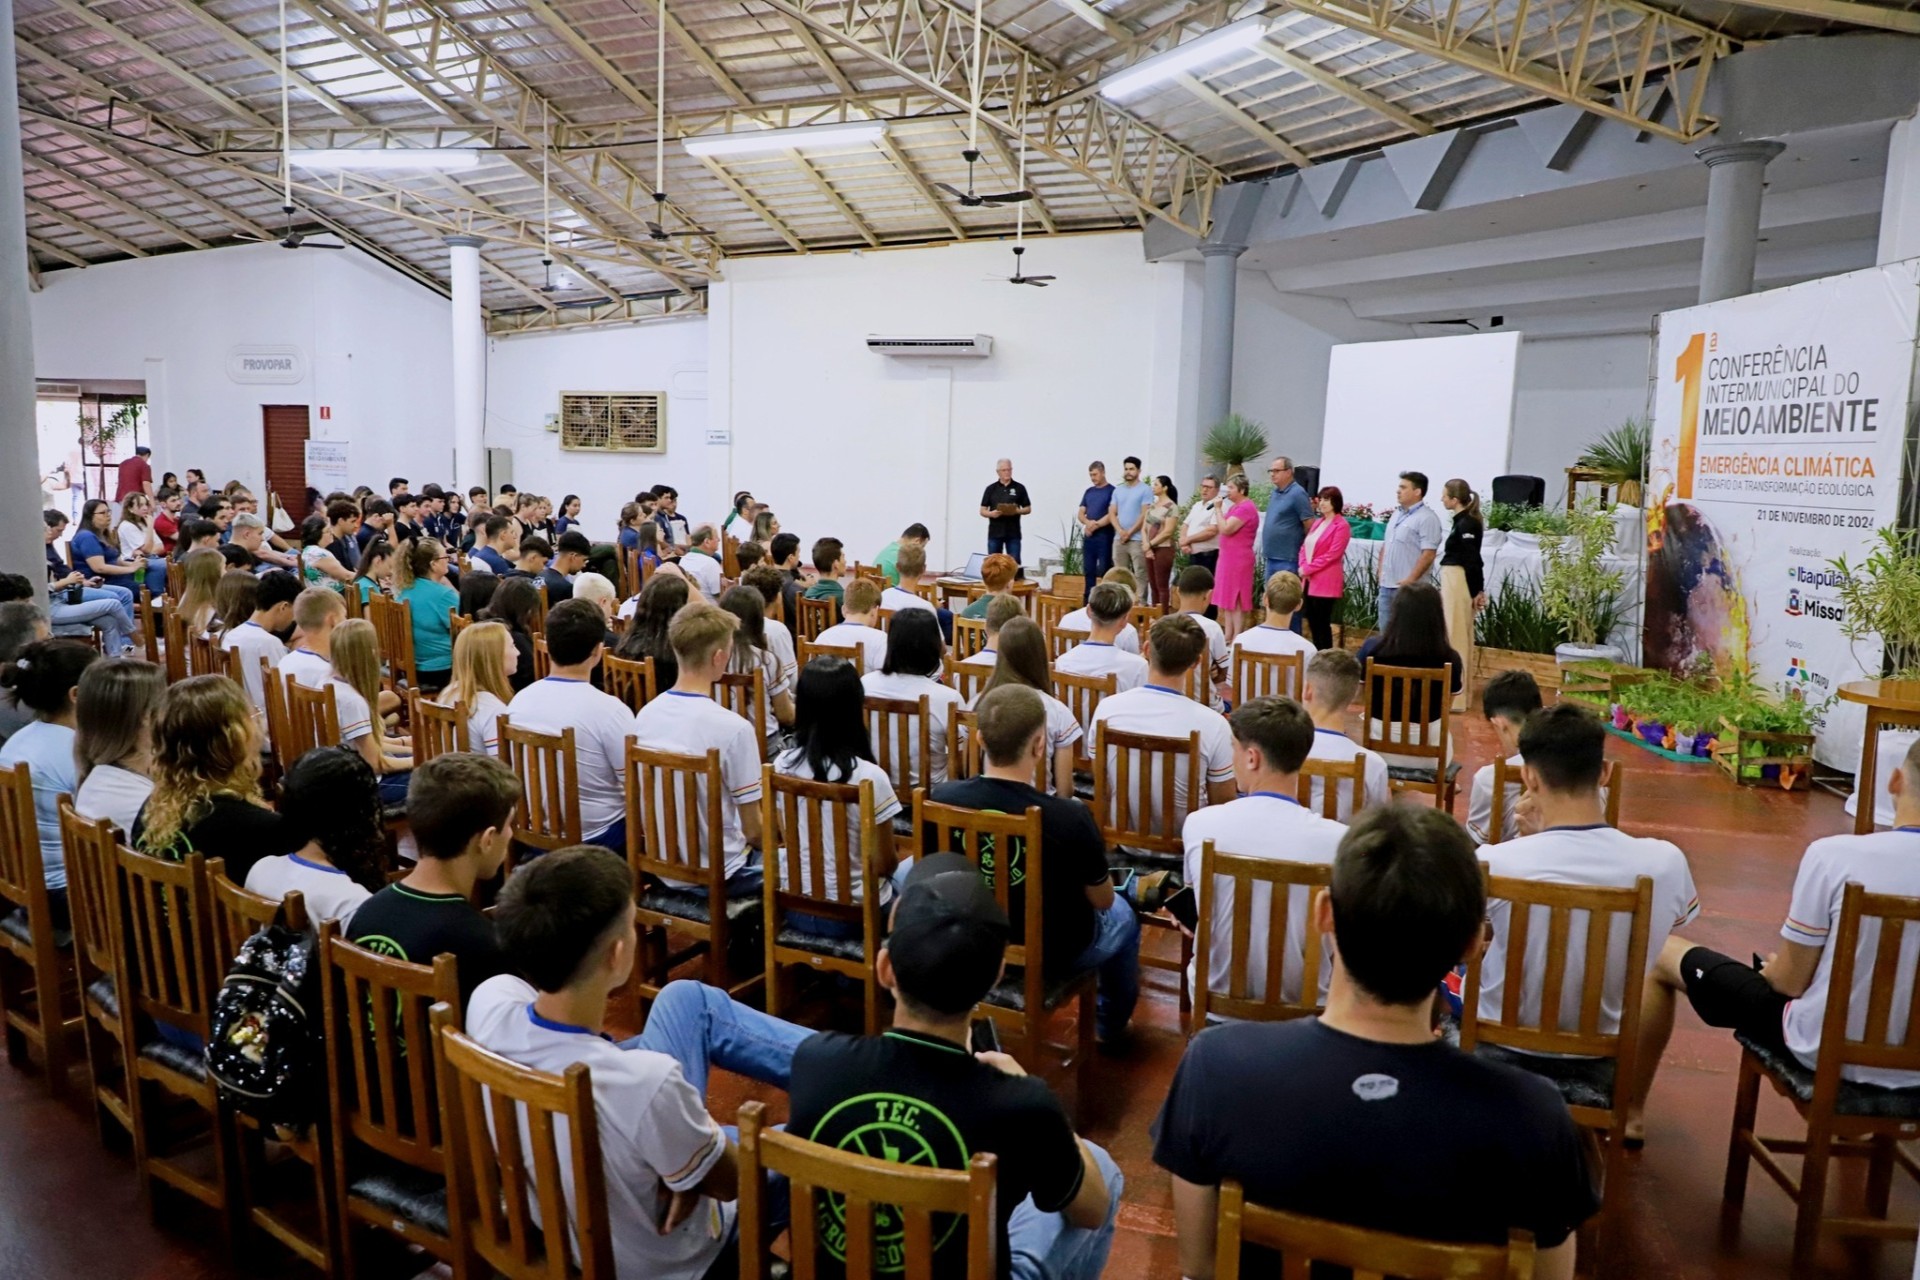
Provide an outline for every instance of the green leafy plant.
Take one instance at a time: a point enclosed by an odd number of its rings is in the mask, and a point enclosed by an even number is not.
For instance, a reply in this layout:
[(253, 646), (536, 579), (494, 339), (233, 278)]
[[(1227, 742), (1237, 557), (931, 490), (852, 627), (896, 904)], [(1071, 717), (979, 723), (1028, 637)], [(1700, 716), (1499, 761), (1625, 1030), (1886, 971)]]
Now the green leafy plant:
[(1487, 528), (1492, 530), (1511, 531), (1529, 508), (1524, 505), (1493, 501), (1485, 503), (1483, 510)]
[(1208, 460), (1225, 468), (1227, 474), (1244, 472), (1246, 464), (1268, 453), (1269, 444), (1267, 435), (1262, 424), (1237, 413), (1231, 413), (1209, 429), (1203, 445), (1203, 452)]
[(1343, 592), (1335, 620), (1346, 630), (1373, 630), (1379, 628), (1378, 601), (1379, 581), (1377, 564), (1371, 555), (1348, 563), (1343, 586)]
[(1588, 445), (1576, 461), (1576, 465), (1594, 471), (1604, 482), (1618, 487), (1621, 502), (1631, 505), (1639, 504), (1641, 483), (1647, 473), (1651, 444), (1651, 426), (1647, 420), (1629, 418)]
[(1054, 544), (1062, 557), (1059, 572), (1069, 575), (1078, 575), (1084, 572), (1083, 534), (1077, 519), (1062, 522), (1063, 537)]
[(1603, 564), (1616, 535), (1612, 517), (1596, 500), (1581, 504), (1567, 516), (1569, 528), (1564, 535), (1542, 535), (1543, 566), (1539, 591), (1544, 611), (1565, 629), (1570, 643), (1590, 647), (1603, 642), (1620, 618), (1624, 571)]
[(1851, 642), (1878, 635), (1884, 643), (1884, 670), (1901, 677), (1920, 675), (1920, 531), (1883, 527), (1865, 560), (1853, 565), (1843, 556), (1829, 563), (1840, 580), (1837, 591), (1844, 610), (1841, 629)]
[(1475, 641), (1481, 647), (1525, 653), (1551, 654), (1564, 638), (1564, 630), (1546, 611), (1537, 584), (1527, 578), (1509, 578), (1497, 594), (1490, 594), (1488, 605), (1476, 616)]
[(84, 451), (91, 454), (100, 465), (110, 462), (116, 442), (134, 435), (145, 403), (144, 399), (135, 398), (119, 402), (112, 412), (103, 417), (87, 413), (83, 407), (77, 414), (77, 425), (80, 443)]

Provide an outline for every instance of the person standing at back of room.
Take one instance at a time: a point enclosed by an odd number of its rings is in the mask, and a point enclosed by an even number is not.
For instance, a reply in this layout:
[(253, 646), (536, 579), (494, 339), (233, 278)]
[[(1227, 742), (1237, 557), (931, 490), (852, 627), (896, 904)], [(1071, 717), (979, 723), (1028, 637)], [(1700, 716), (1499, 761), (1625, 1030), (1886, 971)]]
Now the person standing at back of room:
[(1006, 553), (1017, 563), (1021, 560), (1021, 517), (1031, 513), (1031, 499), (1024, 484), (1012, 478), (1013, 467), (1010, 458), (1001, 458), (996, 463), (996, 481), (987, 486), (982, 496), (980, 514), (989, 521), (987, 550), (989, 555)]
[(1113, 489), (1114, 533), (1114, 564), (1131, 572), (1138, 584), (1148, 581), (1144, 526), (1146, 510), (1153, 498), (1150, 486), (1140, 479), (1142, 463), (1138, 457), (1128, 456), (1123, 461), (1123, 483)]
[(1444, 538), (1439, 516), (1424, 502), (1429, 482), (1424, 472), (1408, 471), (1401, 473), (1397, 494), (1398, 505), (1388, 521), (1379, 564), (1378, 613), (1377, 629), (1384, 631), (1388, 625), (1395, 597), (1401, 588), (1416, 582), (1426, 582)]
[(150, 461), (152, 449), (146, 445), (138, 445), (133, 456), (120, 462), (117, 469), (115, 504), (121, 504), (130, 494), (139, 493), (151, 498), (156, 493)]
[[(1302, 545), (1315, 516), (1312, 502), (1304, 487), (1297, 483), (1291, 458), (1283, 455), (1273, 458), (1268, 473), (1273, 489), (1265, 509), (1261, 532), (1261, 546), (1268, 580), (1280, 572), (1299, 572)], [(1301, 629), (1300, 618), (1296, 617), (1291, 627), (1297, 634)]]
[(1114, 488), (1107, 480), (1104, 462), (1096, 461), (1089, 465), (1089, 487), (1085, 490), (1077, 515), (1083, 537), (1082, 551), (1083, 603), (1094, 585), (1112, 564), (1115, 529), (1113, 512)]

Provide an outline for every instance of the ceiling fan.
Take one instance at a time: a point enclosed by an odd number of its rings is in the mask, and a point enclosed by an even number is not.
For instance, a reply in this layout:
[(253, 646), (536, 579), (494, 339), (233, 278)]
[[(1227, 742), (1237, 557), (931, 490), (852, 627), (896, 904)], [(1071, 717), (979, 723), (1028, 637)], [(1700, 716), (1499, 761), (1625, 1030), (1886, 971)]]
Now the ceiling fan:
[(279, 239), (242, 233), (235, 238), (261, 243), (272, 243), (288, 249), (309, 248), (344, 250), (349, 246), (335, 243), (321, 243), (311, 240), (316, 235), (337, 234), (328, 229), (313, 231), (295, 231), (293, 219), (297, 211), (292, 192), (288, 52), (286, 8), (285, 0), (279, 0), (279, 19), (280, 70), (281, 74), (280, 97), (283, 199), (281, 208), (285, 222), (284, 235)]
[[(1053, 275), (1027, 275), (1024, 271), (1024, 254), (1026, 250), (1024, 243), (1024, 207), (1016, 212), (1016, 236), (1013, 252), (1015, 259), (1014, 275), (1005, 279), (1010, 283), (1045, 288), (1058, 278)], [(1019, 177), (1023, 184), (1026, 158), (1026, 146), (1023, 138), (1019, 159)]]
[(1026, 202), (1033, 198), (1030, 191), (1023, 189), (1002, 193), (976, 194), (974, 180), (974, 168), (983, 155), (978, 145), (979, 117), (982, 94), (983, 22), (983, 0), (975, 0), (973, 21), (974, 47), (969, 79), (970, 83), (969, 128), (967, 145), (961, 154), (968, 167), (967, 186), (965, 192), (943, 181), (934, 184), (957, 200), (964, 208), (995, 207)]
[(711, 236), (705, 229), (688, 226), (677, 232), (669, 231), (666, 226), (668, 215), (664, 176), (665, 119), (664, 108), (666, 88), (665, 79), (666, 28), (667, 17), (665, 0), (658, 0), (656, 11), (656, 106), (655, 181), (652, 196), (654, 203), (654, 217), (643, 222), (650, 238), (662, 242), (670, 240), (675, 234)]

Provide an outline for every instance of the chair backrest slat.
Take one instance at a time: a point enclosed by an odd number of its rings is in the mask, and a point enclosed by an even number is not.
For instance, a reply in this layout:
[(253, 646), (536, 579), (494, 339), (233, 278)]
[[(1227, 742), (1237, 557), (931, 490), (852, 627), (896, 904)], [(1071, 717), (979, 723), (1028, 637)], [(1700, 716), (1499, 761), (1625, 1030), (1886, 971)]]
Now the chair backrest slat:
[[(1203, 1027), (1209, 1014), (1241, 1020), (1282, 1020), (1318, 1014), (1328, 955), (1322, 936), (1312, 928), (1310, 913), (1314, 892), (1331, 884), (1331, 866), (1220, 852), (1211, 839), (1202, 844), (1198, 926), (1196, 930), (1193, 1028)], [(1253, 981), (1255, 956), (1252, 928), (1257, 912), (1263, 912), (1265, 944), (1257, 990)], [(1229, 958), (1226, 989), (1214, 986), (1212, 955), (1224, 947)], [(1216, 927), (1216, 910), (1223, 894), (1231, 894), (1232, 908), (1226, 937), (1221, 937)], [(1297, 920), (1301, 928), (1301, 955), (1293, 957), (1290, 934)], [(1288, 971), (1292, 971), (1294, 996), (1286, 996)]]
[(603, 680), (606, 692), (618, 698), (636, 713), (656, 695), (656, 676), (653, 658), (626, 659), (609, 654), (602, 659)]
[(297, 681), (287, 680), (283, 682), (287, 714), (288, 757), (283, 766), (287, 769), (305, 753), (316, 748), (341, 744), (341, 734), (335, 691), (331, 682), (319, 689), (310, 689)]
[(876, 762), (889, 776), (898, 795), (908, 794), (917, 786), (932, 786), (932, 719), (929, 695), (923, 694), (917, 699), (893, 699), (871, 696), (865, 697), (865, 711)]
[[(1312, 808), (1315, 803), (1313, 796), (1316, 787), (1320, 794), (1318, 803), (1320, 815), (1329, 819), (1344, 822), (1343, 811), (1349, 818), (1365, 806), (1365, 756), (1357, 752), (1350, 761), (1334, 761), (1308, 758), (1297, 775), (1297, 798), (1302, 806)], [(1344, 809), (1342, 803), (1342, 786), (1347, 788)]]
[(725, 901), (725, 872), (723, 804), (724, 784), (718, 748), (700, 757), (648, 749), (629, 739), (624, 764), (624, 787), (627, 810), (627, 856), (637, 879), (652, 878), (706, 886), (715, 905)]
[(987, 679), (992, 676), (994, 668), (988, 664), (969, 662), (958, 656), (949, 656), (944, 659), (944, 670), (945, 682), (959, 694), (963, 705), (971, 706), (978, 696)]
[(1420, 1240), (1308, 1217), (1247, 1203), (1241, 1183), (1228, 1178), (1220, 1186), (1215, 1249), (1215, 1280), (1239, 1280), (1242, 1272), (1241, 1250), (1244, 1244), (1281, 1252), (1283, 1280), (1306, 1280), (1316, 1263), (1349, 1270), (1356, 1278), (1394, 1276), (1402, 1280), (1525, 1280), (1533, 1274), (1535, 1248), (1530, 1233), (1513, 1230), (1506, 1245), (1455, 1244)]
[[(1104, 722), (1095, 725), (1093, 759), (1094, 813), (1108, 843), (1151, 852), (1178, 853), (1184, 850), (1181, 832), (1187, 813), (1204, 804), (1207, 782), (1201, 767), (1200, 736), (1196, 729), (1185, 740), (1117, 731)], [(1188, 796), (1184, 807), (1178, 799), (1178, 782), (1183, 766), (1188, 783)]]
[(764, 672), (757, 665), (752, 671), (723, 674), (713, 687), (713, 697), (718, 704), (739, 716), (753, 726), (763, 762), (767, 757), (767, 696)]
[(1243, 646), (1232, 648), (1231, 682), (1241, 704), (1259, 697), (1282, 697), (1299, 700), (1303, 683), (1304, 654), (1273, 654), (1254, 651)]
[(829, 598), (809, 598), (803, 594), (796, 596), (796, 640), (815, 640), (820, 633), (835, 624), (838, 610), (834, 601)]
[[(469, 706), (464, 700), (449, 706), (444, 706), (423, 696), (419, 689), (410, 689), (407, 694), (412, 743), (412, 759), (415, 767), (442, 754), (468, 751)], [(484, 744), (473, 744), (475, 750), (484, 750)]]
[(575, 730), (570, 725), (556, 736), (512, 725), (509, 715), (502, 715), (497, 722), (501, 757), (520, 781), (522, 799), (514, 833), (516, 839), (530, 846), (549, 851), (581, 843), (582, 837)]
[(965, 659), (983, 650), (986, 646), (987, 630), (985, 620), (980, 618), (963, 618), (956, 616), (953, 620), (952, 658)]

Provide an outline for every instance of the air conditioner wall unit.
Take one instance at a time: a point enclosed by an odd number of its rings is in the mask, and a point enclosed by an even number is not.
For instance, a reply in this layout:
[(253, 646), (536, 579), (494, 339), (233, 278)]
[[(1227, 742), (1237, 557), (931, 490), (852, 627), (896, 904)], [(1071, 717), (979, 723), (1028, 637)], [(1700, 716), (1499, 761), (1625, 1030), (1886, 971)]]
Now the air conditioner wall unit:
[(969, 336), (947, 337), (904, 337), (877, 335), (869, 335), (866, 340), (868, 350), (891, 357), (984, 358), (992, 355), (993, 339), (990, 335), (976, 334)]

